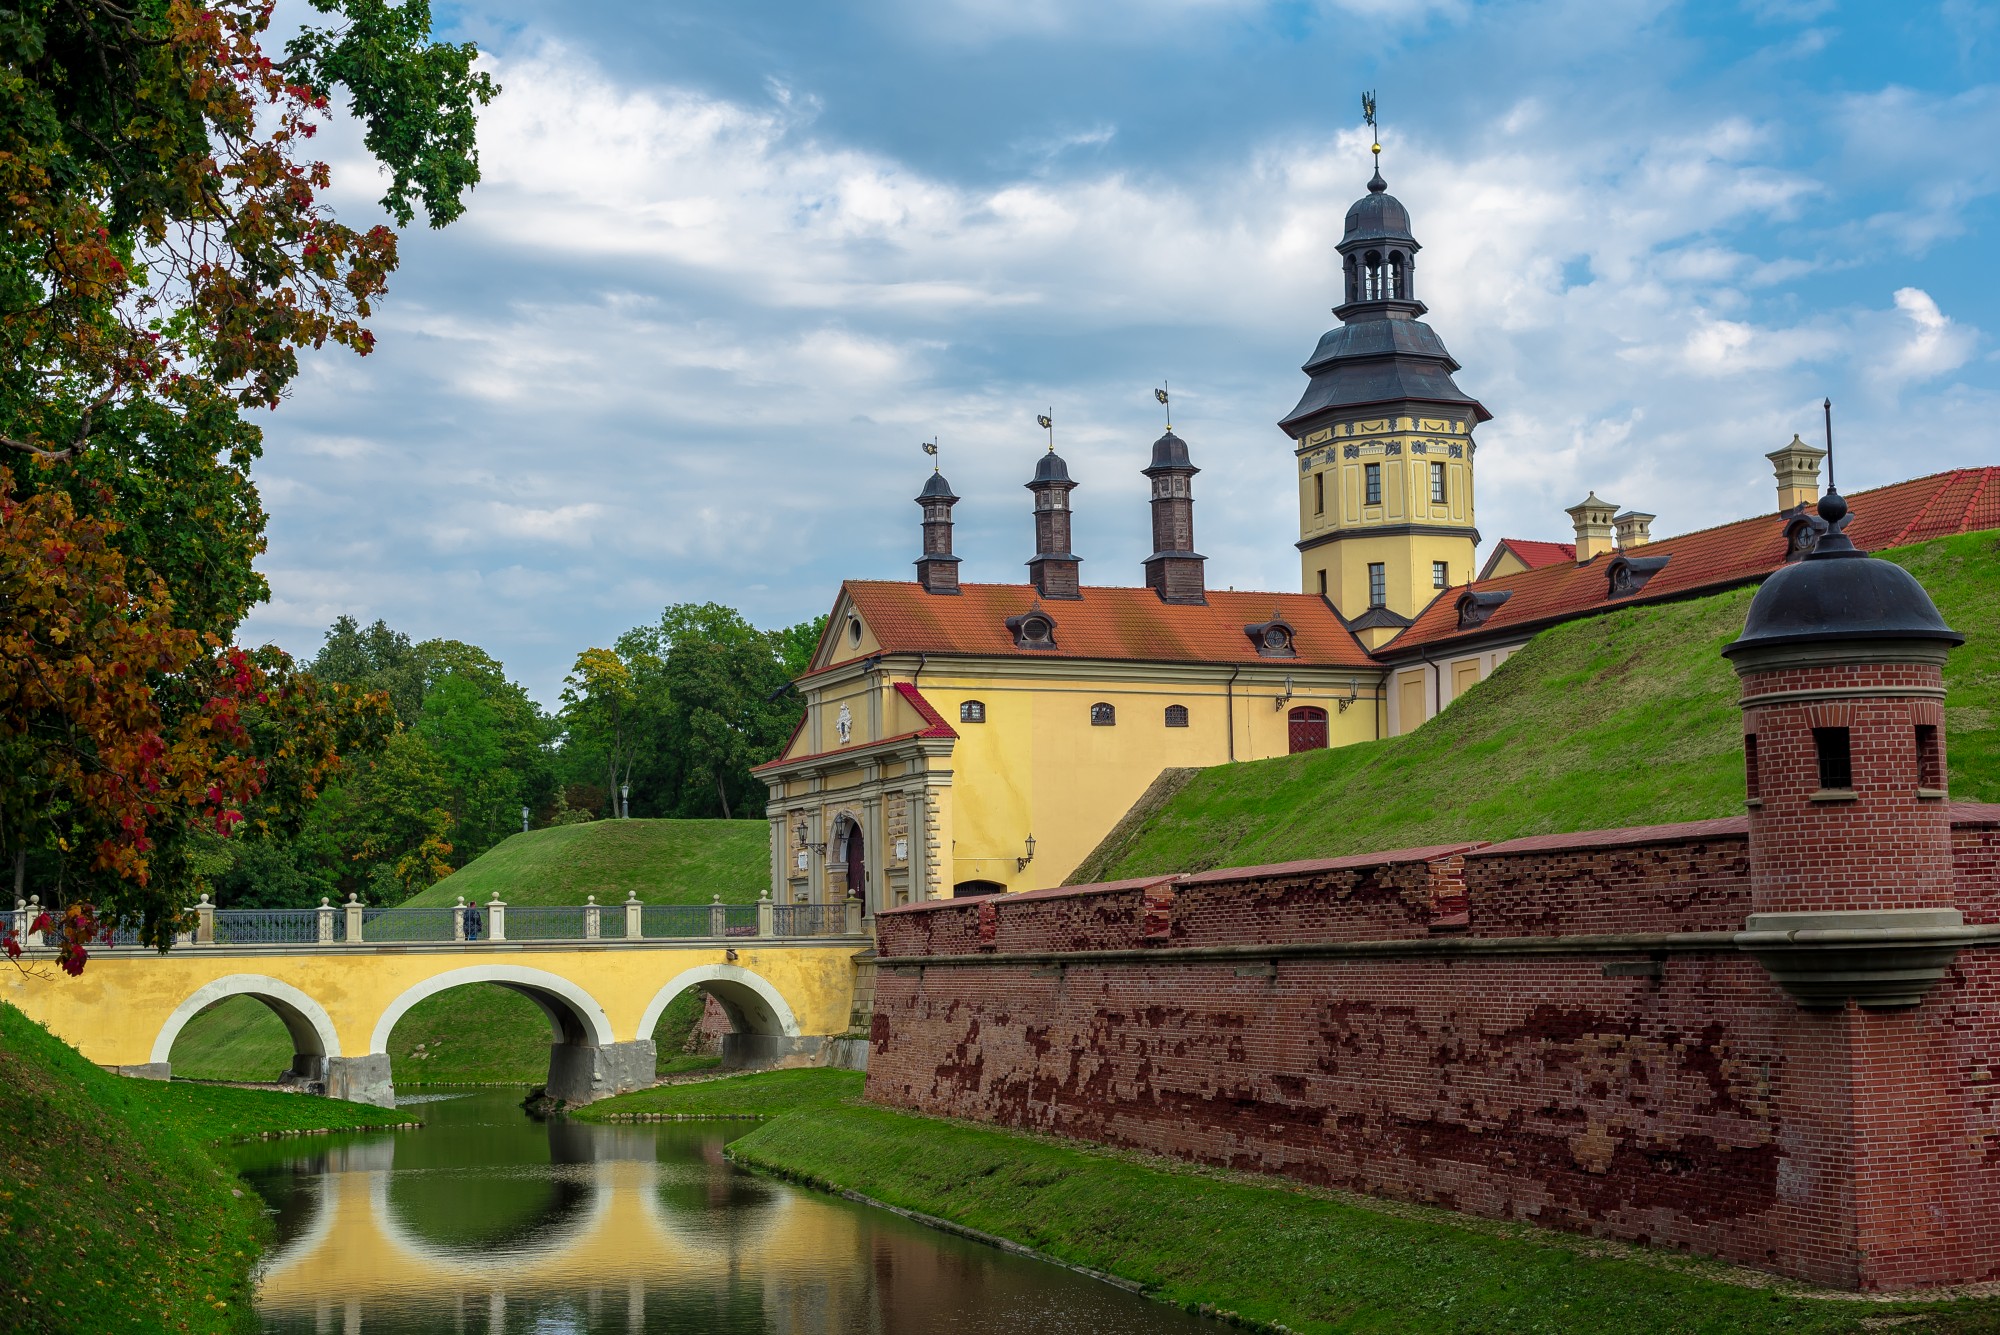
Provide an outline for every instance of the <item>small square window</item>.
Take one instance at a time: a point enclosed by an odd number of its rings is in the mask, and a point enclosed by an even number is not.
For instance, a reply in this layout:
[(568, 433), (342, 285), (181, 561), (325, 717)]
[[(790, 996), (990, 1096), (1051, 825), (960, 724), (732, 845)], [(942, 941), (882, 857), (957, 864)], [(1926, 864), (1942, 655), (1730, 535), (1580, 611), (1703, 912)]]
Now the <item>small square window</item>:
[(1449, 575), (1448, 562), (1432, 562), (1433, 587), (1437, 589), (1445, 589), (1449, 587)]
[(1365, 503), (1369, 505), (1382, 505), (1382, 488), (1381, 465), (1377, 463), (1364, 464), (1364, 477)]
[(1090, 721), (1092, 726), (1115, 726), (1115, 707), (1108, 703), (1101, 702), (1090, 705)]
[(1189, 726), (1189, 712), (1187, 706), (1176, 704), (1167, 706), (1164, 712), (1165, 726), (1171, 728), (1185, 728)]
[(1371, 607), (1386, 606), (1386, 567), (1384, 563), (1370, 563), (1368, 567), (1369, 603)]
[(975, 700), (961, 702), (960, 711), (961, 722), (968, 723), (984, 723), (986, 719), (986, 708), (983, 702)]

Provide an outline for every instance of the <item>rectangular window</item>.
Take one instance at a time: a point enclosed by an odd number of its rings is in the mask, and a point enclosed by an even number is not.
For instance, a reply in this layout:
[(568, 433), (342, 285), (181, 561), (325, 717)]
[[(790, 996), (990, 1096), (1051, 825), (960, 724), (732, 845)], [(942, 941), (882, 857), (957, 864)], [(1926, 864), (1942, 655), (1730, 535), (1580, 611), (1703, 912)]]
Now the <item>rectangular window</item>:
[(1437, 589), (1445, 589), (1449, 587), (1448, 562), (1437, 561), (1432, 563), (1433, 587)]
[(1440, 461), (1430, 463), (1431, 499), (1433, 503), (1442, 504), (1447, 502), (1446, 481), (1446, 465)]
[(1756, 734), (1745, 734), (1744, 743), (1747, 798), (1752, 802), (1761, 802), (1761, 792), (1758, 756), (1758, 738)]
[(1325, 569), (1320, 569), (1317, 573), (1318, 593), (1324, 600), (1328, 595), (1328, 577)]
[(1931, 792), (1942, 792), (1946, 786), (1937, 726), (1921, 724), (1915, 726), (1915, 739), (1917, 758), (1917, 785), (1920, 790)]
[(1314, 474), (1314, 514), (1323, 514), (1325, 509), (1325, 477), (1324, 473)]
[(1372, 608), (1386, 605), (1386, 568), (1384, 563), (1370, 563), (1368, 567), (1369, 603)]
[(1382, 488), (1381, 467), (1380, 463), (1369, 463), (1364, 465), (1364, 500), (1367, 505), (1380, 505), (1382, 501)]
[(1189, 724), (1189, 712), (1187, 706), (1176, 704), (1165, 707), (1164, 715), (1165, 726), (1171, 728), (1187, 728)]
[(1853, 788), (1850, 734), (1847, 727), (1815, 727), (1813, 731), (1818, 769), (1819, 786), (1823, 790), (1849, 790)]

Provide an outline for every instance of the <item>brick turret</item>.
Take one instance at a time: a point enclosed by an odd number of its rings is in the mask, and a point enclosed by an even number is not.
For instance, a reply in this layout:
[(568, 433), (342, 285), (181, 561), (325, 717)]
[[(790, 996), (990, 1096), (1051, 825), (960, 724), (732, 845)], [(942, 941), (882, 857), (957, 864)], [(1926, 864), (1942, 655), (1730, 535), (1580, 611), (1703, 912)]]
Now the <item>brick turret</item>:
[(1200, 470), (1191, 464), (1187, 444), (1170, 430), (1154, 443), (1150, 466), (1142, 471), (1151, 481), (1153, 552), (1143, 563), (1145, 586), (1155, 591), (1164, 603), (1205, 604), (1204, 558), (1193, 549), (1191, 479)]
[(1070, 493), (1076, 485), (1069, 477), (1065, 461), (1051, 450), (1038, 461), (1033, 480), (1026, 485), (1033, 495), (1036, 545), (1035, 555), (1028, 563), (1031, 580), (1044, 599), (1080, 600), (1080, 559), (1072, 553)]
[(958, 566), (960, 559), (953, 553), (951, 509), (959, 499), (939, 472), (934, 472), (915, 499), (922, 508), (923, 554), (916, 562), (918, 583), (930, 594), (959, 594)]

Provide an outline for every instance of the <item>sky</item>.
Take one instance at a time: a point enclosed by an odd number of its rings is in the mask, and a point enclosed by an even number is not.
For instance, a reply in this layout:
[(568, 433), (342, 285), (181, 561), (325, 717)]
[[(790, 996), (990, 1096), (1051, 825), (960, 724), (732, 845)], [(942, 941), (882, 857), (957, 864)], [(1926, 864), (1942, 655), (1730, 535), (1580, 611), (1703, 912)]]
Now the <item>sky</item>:
[[(1305, 386), (1299, 368), (1333, 318), (1342, 217), (1371, 173), (1360, 93), (1378, 94), (1383, 172), (1421, 242), (1415, 293), (1493, 420), (1479, 429), (1475, 490), (1482, 559), (1503, 536), (1569, 540), (1567, 508), (1587, 492), (1654, 515), (1657, 538), (1775, 508), (1769, 450), (1821, 433), (1820, 400), (1833, 398), (1842, 490), (2000, 459), (2000, 265), (2000, 4), (1773, 0), (1688, 5), (1630, 0), (879, 0), (875, 3), (520, 3), (438, 6), (439, 37), (475, 41), (502, 90), (479, 127), (483, 180), (449, 229), (408, 228), (370, 357), (323, 350), (264, 425), (271, 595), (241, 632), (310, 657), (337, 615), (481, 645), (550, 707), (575, 656), (683, 601), (720, 601), (771, 628), (826, 612), (843, 578), (912, 578), (927, 439), (940, 442), (965, 581), (1022, 582), (1033, 542), (1027, 491), (1047, 410), (1074, 478), (1075, 543), (1086, 583), (1137, 585), (1150, 543), (1143, 468), (1163, 424), (1153, 387), (1171, 381), (1174, 425), (1198, 463), (1196, 537), (1212, 587), (1297, 590), (1297, 503), (1290, 443), (1276, 427)], [(342, 217), (372, 223), (383, 186), (348, 124), (324, 135)]]

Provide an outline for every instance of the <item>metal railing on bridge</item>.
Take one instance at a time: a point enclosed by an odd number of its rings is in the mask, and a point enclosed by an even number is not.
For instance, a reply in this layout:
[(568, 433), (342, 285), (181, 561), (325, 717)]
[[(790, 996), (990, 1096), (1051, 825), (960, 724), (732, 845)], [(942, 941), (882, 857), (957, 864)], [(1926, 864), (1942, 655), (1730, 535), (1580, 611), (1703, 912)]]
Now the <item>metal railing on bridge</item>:
[[(461, 899), (453, 906), (370, 907), (351, 895), (345, 904), (306, 909), (220, 909), (203, 894), (194, 911), (195, 927), (177, 939), (184, 946), (318, 946), (437, 943), (779, 939), (860, 937), (865, 934), (859, 901), (827, 904), (722, 903), (718, 895), (710, 904), (645, 904), (632, 894), (622, 903), (598, 905), (593, 895), (581, 906), (508, 905), (496, 897), (482, 905)], [(25, 949), (42, 948), (41, 934), (29, 930), (43, 911), (38, 897), (15, 905), (13, 929)], [(142, 949), (136, 928), (120, 927), (111, 932), (111, 949)]]

